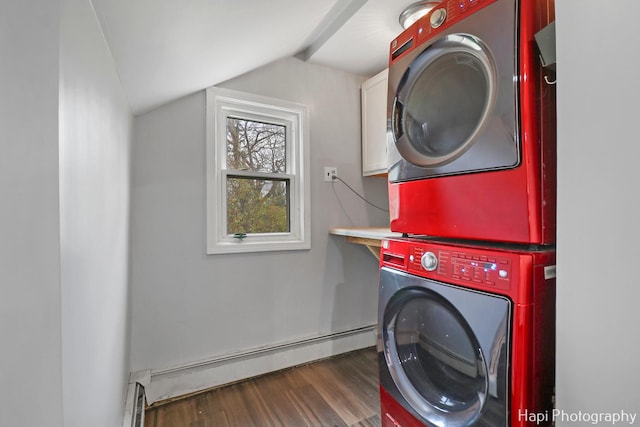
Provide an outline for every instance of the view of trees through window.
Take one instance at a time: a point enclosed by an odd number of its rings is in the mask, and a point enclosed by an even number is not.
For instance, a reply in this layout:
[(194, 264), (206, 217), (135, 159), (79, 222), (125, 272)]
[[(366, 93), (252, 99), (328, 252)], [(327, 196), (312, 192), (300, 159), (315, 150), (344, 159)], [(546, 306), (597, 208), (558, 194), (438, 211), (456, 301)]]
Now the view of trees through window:
[[(243, 233), (266, 233), (289, 232), (290, 228), (289, 213), (289, 180), (286, 176), (286, 127), (282, 125), (237, 118), (227, 117), (227, 140), (227, 230), (228, 234)], [(283, 173), (282, 178), (276, 176)]]

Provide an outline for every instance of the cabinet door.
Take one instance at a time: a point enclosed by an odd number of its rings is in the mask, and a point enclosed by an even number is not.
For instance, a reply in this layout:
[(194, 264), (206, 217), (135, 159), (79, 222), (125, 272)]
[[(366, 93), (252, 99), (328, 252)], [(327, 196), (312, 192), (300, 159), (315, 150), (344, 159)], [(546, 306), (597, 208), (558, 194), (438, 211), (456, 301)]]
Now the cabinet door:
[(362, 108), (362, 158), (363, 176), (379, 175), (387, 173), (387, 146), (386, 142), (387, 134), (387, 95), (388, 69), (385, 70), (363, 83), (361, 88)]

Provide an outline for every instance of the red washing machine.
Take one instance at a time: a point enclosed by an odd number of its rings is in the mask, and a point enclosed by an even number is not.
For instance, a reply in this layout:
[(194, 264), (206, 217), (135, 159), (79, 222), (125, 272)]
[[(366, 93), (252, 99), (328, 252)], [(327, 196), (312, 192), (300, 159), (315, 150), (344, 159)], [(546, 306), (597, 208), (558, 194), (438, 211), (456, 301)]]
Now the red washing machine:
[(475, 240), (485, 240), (533, 244), (555, 243), (556, 174), (555, 125), (555, 87), (546, 82), (533, 35), (554, 19), (554, 0), (445, 0), (391, 43), (388, 100), (390, 230), (403, 233)]
[(551, 425), (551, 416), (541, 419), (553, 411), (555, 342), (555, 250), (549, 247), (523, 249), (521, 245), (497, 244), (491, 247), (482, 247), (445, 240), (405, 238), (383, 240), (381, 255), (378, 345), (382, 427), (436, 426), (441, 427), (476, 426), (526, 426), (534, 416), (541, 426)]

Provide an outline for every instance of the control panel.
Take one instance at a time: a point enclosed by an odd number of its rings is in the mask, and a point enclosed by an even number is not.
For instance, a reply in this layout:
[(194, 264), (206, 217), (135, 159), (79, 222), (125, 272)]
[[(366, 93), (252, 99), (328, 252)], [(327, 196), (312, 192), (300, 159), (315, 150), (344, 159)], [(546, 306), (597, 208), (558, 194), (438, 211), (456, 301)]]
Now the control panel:
[(407, 271), (421, 274), (434, 273), (438, 280), (462, 283), (467, 282), (507, 290), (511, 289), (513, 263), (509, 256), (494, 252), (489, 253), (463, 248), (457, 248), (453, 250), (445, 250), (439, 247), (420, 244), (410, 244), (408, 248), (408, 256)]
[(428, 13), (408, 28), (395, 39), (391, 42), (390, 65), (406, 53), (418, 47), (423, 41), (436, 35), (460, 20), (497, 0), (444, 0)]

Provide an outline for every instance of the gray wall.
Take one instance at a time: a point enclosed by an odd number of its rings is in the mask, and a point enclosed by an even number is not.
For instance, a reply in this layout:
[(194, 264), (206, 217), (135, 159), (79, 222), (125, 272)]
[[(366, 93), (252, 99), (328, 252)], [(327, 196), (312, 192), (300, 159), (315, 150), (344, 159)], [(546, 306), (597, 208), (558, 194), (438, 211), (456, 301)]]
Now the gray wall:
[[(636, 22), (640, 13), (640, 3), (628, 0), (610, 2), (582, 1), (557, 0), (558, 114), (558, 263), (557, 408), (567, 411), (610, 412), (623, 410), (640, 414), (640, 372), (638, 368), (640, 357), (640, 341), (637, 329), (640, 324), (640, 285), (637, 268), (640, 251), (636, 248), (640, 237), (640, 193), (637, 188), (640, 151), (638, 124), (640, 89), (639, 75), (640, 57), (636, 48), (640, 39)], [(559, 425), (587, 425), (565, 421), (557, 420)]]
[(53, 427), (62, 426), (62, 399), (59, 242), (58, 181), (58, 3), (47, 0), (7, 0), (0, 3), (0, 289), (0, 385), (0, 426), (48, 425)]
[(131, 116), (118, 81), (111, 58), (88, 0), (35, 1), (9, 0), (0, 5), (0, 106), (0, 194), (3, 199), (0, 214), (0, 340), (2, 347), (0, 354), (0, 426), (121, 426), (129, 367), (129, 308), (128, 279), (129, 163)]
[(386, 180), (378, 178), (361, 178), (360, 158), (360, 77), (286, 58), (221, 85), (228, 88), (309, 104), (311, 121), (311, 198), (312, 250), (234, 255), (205, 255), (205, 93), (201, 91), (136, 118), (134, 128), (132, 222), (133, 279), (132, 370), (180, 366), (186, 363), (267, 345), (375, 324), (377, 297), (377, 262), (362, 246), (346, 244), (342, 238), (328, 236), (329, 227), (339, 225), (388, 225), (388, 214), (369, 207), (340, 184), (323, 183), (323, 166), (336, 166), (344, 179), (378, 205), (387, 205)]
[(122, 424), (126, 387), (128, 383), (130, 330), (129, 253), (130, 159), (132, 118), (108, 48), (89, 0), (60, 0), (60, 135), (59, 144), (60, 180), (60, 237), (64, 427), (104, 426), (110, 427)]

